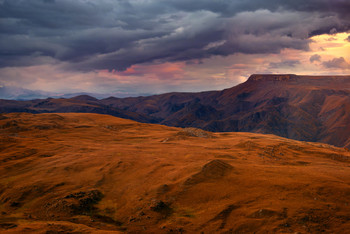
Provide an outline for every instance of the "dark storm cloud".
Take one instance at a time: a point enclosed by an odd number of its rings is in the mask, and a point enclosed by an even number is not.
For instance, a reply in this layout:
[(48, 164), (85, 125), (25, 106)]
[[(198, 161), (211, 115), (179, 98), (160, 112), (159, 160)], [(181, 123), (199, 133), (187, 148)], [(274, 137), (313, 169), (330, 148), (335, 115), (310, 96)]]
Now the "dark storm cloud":
[(86, 0), (0, 0), (0, 66), (28, 66), (36, 62), (40, 64), (54, 60), (65, 62), (70, 69), (92, 70), (97, 69), (124, 70), (134, 64), (171, 61), (187, 61), (206, 58), (216, 55), (226, 56), (236, 53), (254, 54), (278, 53), (285, 48), (308, 50), (310, 36), (323, 33), (342, 32), (350, 29), (350, 5), (348, 1), (315, 0), (305, 1), (297, 0), (291, 1), (263, 0), (236, 1), (222, 0), (215, 1), (209, 0), (148, 0), (102, 0), (98, 1)]
[(321, 56), (317, 54), (315, 54), (311, 56), (309, 60), (311, 63), (318, 62), (322, 61), (321, 60)]
[(296, 60), (283, 60), (283, 61), (275, 63), (271, 63), (269, 64), (269, 68), (272, 69), (287, 67), (294, 67), (299, 64), (300, 64), (300, 61)]
[(327, 68), (334, 69), (332, 68), (339, 69), (350, 69), (350, 64), (342, 57), (338, 57), (340, 58), (335, 58), (331, 60), (323, 62), (322, 65)]

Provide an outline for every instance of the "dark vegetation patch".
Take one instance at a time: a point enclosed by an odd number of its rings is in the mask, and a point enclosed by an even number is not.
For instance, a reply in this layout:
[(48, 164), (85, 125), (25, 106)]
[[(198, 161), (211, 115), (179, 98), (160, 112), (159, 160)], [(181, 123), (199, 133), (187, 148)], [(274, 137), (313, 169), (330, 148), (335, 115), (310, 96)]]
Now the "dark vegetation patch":
[(160, 200), (153, 200), (151, 203), (150, 209), (155, 212), (159, 213), (160, 214), (165, 218), (169, 216), (173, 213), (173, 209), (171, 207), (169, 203), (164, 202)]
[(17, 227), (17, 224), (13, 223), (9, 223), (5, 222), (6, 223), (0, 223), (0, 229), (5, 229), (6, 230), (11, 229)]
[(88, 191), (82, 191), (74, 193), (67, 195), (62, 198), (56, 199), (53, 201), (46, 204), (45, 206), (46, 212), (50, 216), (46, 218), (57, 220), (65, 219), (72, 216), (79, 215), (83, 215), (91, 217), (91, 220), (114, 225), (117, 226), (121, 226), (122, 223), (108, 216), (100, 214), (98, 209), (94, 206), (103, 198), (103, 194), (98, 190), (92, 190)]
[(103, 195), (99, 190), (92, 190), (87, 192), (83, 192), (83, 191), (67, 195), (64, 199), (71, 202), (69, 206), (72, 210), (74, 214), (88, 214), (93, 210), (95, 209), (94, 206), (96, 204), (102, 199)]
[(27, 158), (36, 154), (37, 152), (38, 154), (38, 150), (36, 149), (28, 149), (23, 152), (17, 152), (13, 153), (6, 157), (2, 160), (0, 161), (2, 162), (6, 162), (14, 160), (22, 159)]

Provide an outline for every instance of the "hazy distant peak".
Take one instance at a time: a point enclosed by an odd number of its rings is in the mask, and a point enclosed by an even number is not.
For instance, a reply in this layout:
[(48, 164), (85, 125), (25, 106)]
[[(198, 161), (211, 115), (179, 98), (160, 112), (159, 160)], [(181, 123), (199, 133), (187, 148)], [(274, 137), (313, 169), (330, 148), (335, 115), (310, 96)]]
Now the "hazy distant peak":
[(76, 96), (70, 99), (82, 101), (95, 101), (99, 100), (91, 96), (87, 95), (79, 95), (77, 96)]

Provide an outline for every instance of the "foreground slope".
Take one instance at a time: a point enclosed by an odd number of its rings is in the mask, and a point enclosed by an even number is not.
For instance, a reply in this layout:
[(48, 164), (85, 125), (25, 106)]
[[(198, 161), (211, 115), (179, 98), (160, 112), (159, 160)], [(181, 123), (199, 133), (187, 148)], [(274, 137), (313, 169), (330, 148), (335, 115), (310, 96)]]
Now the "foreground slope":
[(135, 122), (105, 115), (91, 114), (39, 114), (13, 113), (0, 116), (0, 232), (11, 233), (25, 232), (48, 233), (110, 233), (115, 232), (144, 233), (253, 233), (277, 232), (282, 233), (313, 233), (322, 232), (343, 233), (350, 229), (350, 154), (348, 150), (319, 143), (300, 142), (275, 136), (249, 133), (211, 133), (191, 128), (183, 129)]

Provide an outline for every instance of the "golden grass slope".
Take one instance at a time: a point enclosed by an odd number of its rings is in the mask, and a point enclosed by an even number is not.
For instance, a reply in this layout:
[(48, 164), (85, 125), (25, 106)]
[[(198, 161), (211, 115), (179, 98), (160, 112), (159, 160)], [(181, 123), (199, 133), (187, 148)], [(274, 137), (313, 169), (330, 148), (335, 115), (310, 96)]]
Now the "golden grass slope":
[(0, 116), (0, 232), (9, 233), (27, 232), (44, 233), (110, 233), (114, 232), (141, 233), (284, 233), (316, 233), (321, 232), (344, 233), (350, 229), (350, 154), (348, 150), (319, 143), (300, 142), (275, 136), (249, 133), (211, 133), (196, 129), (184, 129), (141, 123), (100, 114), (37, 114), (13, 113)]

